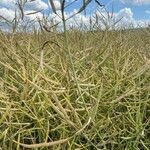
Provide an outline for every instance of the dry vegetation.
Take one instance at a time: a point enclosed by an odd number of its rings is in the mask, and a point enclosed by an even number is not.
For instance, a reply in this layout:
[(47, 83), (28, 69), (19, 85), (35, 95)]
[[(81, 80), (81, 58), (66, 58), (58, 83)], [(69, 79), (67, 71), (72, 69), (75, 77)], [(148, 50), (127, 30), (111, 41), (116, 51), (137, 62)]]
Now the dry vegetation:
[[(88, 31), (74, 29), (67, 31), (64, 16), (65, 0), (61, 3), (63, 30), (65, 32), (55, 34), (50, 32), (32, 30), (32, 32), (18, 32), (15, 30), (11, 33), (0, 32), (0, 149), (5, 150), (26, 150), (31, 149), (42, 150), (46, 150), (50, 149), (55, 150), (150, 150), (150, 83), (150, 28), (143, 29), (123, 30), (101, 30)], [(89, 0), (80, 8), (78, 13), (82, 12), (91, 1)], [(53, 2), (50, 0), (54, 13), (56, 12)], [(24, 9), (20, 6), (21, 13)], [(24, 17), (22, 12), (22, 19)]]
[[(137, 29), (139, 30), (88, 32), (83, 32), (75, 30), (66, 32), (67, 38), (65, 39), (63, 35), (53, 35), (46, 33), (14, 34), (0, 33), (0, 117), (0, 146), (2, 150), (27, 149), (29, 148), (45, 150), (52, 149), (72, 150), (77, 149), (84, 150), (89, 149), (134, 150), (146, 150), (150, 149), (150, 126), (149, 128), (150, 120), (150, 65), (149, 54), (150, 42), (149, 29)], [(67, 39), (67, 48), (64, 41)], [(65, 50), (69, 48), (69, 53)]]

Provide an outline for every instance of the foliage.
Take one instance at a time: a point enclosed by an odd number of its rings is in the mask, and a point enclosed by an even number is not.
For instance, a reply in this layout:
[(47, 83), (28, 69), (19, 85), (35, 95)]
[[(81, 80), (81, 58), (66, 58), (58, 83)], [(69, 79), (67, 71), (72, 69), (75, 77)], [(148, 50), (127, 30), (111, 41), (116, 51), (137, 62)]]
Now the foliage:
[(150, 110), (150, 59), (149, 50), (150, 32), (149, 28), (128, 30), (109, 30), (109, 27), (105, 30), (94, 30), (88, 31), (75, 29), (69, 30), (66, 29), (66, 20), (62, 10), (63, 33), (56, 33), (33, 30), (33, 32), (18, 32), (8, 33), (0, 32), (0, 126), (0, 148), (5, 150), (18, 150), (27, 148), (45, 150), (51, 149), (86, 150), (86, 149), (105, 150), (133, 150), (142, 149), (146, 150), (150, 149), (150, 126)]

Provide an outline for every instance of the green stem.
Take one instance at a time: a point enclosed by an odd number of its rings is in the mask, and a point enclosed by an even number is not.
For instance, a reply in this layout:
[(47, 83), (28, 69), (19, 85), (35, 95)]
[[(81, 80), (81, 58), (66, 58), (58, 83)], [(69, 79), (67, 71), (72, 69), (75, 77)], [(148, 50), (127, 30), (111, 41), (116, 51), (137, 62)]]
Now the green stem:
[(85, 101), (82, 95), (82, 93), (79, 85), (78, 82), (76, 74), (74, 65), (73, 60), (70, 49), (68, 45), (67, 31), (66, 26), (66, 21), (65, 16), (63, 10), (62, 12), (62, 17), (63, 27), (64, 41), (64, 45), (69, 57), (69, 61), (71, 66), (71, 70), (73, 71), (73, 75), (75, 80), (75, 82), (77, 86), (78, 91), (83, 102), (85, 109), (89, 115), (89, 113), (88, 110), (87, 110)]

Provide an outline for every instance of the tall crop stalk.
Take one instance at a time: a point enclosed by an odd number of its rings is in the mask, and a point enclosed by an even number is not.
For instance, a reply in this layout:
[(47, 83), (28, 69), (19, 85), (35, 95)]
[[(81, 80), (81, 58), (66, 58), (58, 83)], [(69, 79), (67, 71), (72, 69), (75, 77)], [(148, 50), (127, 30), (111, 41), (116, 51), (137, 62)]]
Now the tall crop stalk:
[(75, 68), (73, 61), (73, 60), (70, 48), (69, 47), (68, 41), (67, 32), (66, 20), (64, 12), (65, 6), (65, 0), (62, 0), (61, 5), (61, 11), (63, 26), (63, 30), (64, 42), (64, 46), (69, 58), (69, 62), (71, 69), (73, 73), (74, 78), (76, 86), (77, 86), (77, 89), (82, 100), (84, 105), (85, 109), (87, 111), (88, 115), (89, 113), (86, 107), (85, 101), (82, 95), (81, 89), (79, 84), (78, 81), (76, 73)]

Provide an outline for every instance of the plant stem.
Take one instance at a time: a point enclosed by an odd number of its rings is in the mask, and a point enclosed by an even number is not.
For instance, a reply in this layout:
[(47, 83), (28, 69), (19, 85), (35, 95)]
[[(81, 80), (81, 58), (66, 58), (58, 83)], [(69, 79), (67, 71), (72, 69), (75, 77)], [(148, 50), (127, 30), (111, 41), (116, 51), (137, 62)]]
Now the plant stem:
[(71, 66), (71, 70), (72, 70), (75, 81), (77, 88), (78, 91), (84, 105), (86, 111), (87, 111), (89, 117), (89, 113), (86, 107), (86, 104), (84, 98), (83, 98), (81, 90), (79, 85), (78, 82), (77, 76), (75, 71), (75, 67), (73, 61), (72, 55), (68, 44), (67, 31), (66, 25), (66, 21), (64, 13), (64, 11), (62, 11), (62, 15), (63, 29), (64, 41), (64, 45), (69, 57), (69, 62)]

